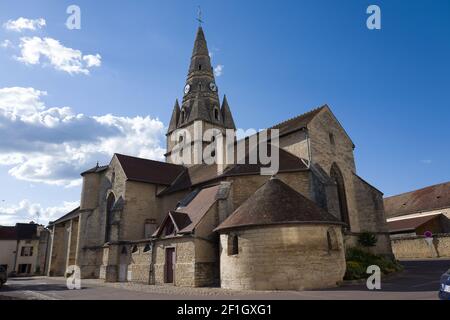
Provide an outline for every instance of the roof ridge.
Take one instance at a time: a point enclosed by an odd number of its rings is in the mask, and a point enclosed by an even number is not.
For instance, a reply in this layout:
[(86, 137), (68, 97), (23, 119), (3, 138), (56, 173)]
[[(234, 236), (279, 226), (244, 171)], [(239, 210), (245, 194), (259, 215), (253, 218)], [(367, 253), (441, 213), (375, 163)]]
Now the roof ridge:
[(326, 104), (323, 105), (315, 108), (309, 111), (291, 118), (274, 125), (271, 128), (277, 127), (287, 123), (293, 120), (295, 120), (301, 117), (303, 117), (320, 110), (329, 106)]
[(114, 154), (116, 155), (131, 158), (137, 159), (140, 160), (148, 161), (152, 162), (165, 164), (178, 167), (182, 167), (182, 165), (172, 164), (174, 163), (169, 163), (164, 161), (160, 161), (151, 159), (144, 158), (133, 156), (117, 153)]

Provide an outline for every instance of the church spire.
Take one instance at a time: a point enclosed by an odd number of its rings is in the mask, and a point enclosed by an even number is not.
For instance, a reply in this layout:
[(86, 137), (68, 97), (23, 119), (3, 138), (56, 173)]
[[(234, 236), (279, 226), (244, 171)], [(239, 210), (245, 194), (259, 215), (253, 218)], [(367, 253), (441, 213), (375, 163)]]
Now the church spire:
[(228, 103), (226, 95), (225, 94), (223, 100), (222, 104), (221, 111), (222, 114), (224, 127), (228, 129), (236, 129), (232, 114)]
[(186, 82), (181, 110), (186, 116), (179, 121), (179, 126), (183, 126), (198, 120), (206, 121), (223, 127), (223, 121), (220, 112), (220, 104), (218, 92), (205, 35), (202, 27), (199, 25), (196, 36), (192, 53), (190, 65)]
[(176, 100), (172, 114), (171, 119), (169, 124), (168, 133), (170, 133), (176, 130), (178, 125), (180, 113), (180, 108), (179, 103), (177, 98)]

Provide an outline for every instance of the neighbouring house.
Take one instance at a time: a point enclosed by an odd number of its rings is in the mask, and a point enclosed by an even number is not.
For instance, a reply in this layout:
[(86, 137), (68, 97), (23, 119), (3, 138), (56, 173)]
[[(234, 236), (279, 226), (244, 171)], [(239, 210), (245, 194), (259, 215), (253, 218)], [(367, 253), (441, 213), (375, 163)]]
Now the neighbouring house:
[(48, 262), (49, 238), (50, 232), (43, 226), (32, 222), (28, 224), (19, 223), (14, 226), (0, 226), (0, 264), (7, 270), (8, 274), (20, 276), (43, 275), (47, 273), (46, 267)]
[(391, 240), (393, 252), (397, 259), (404, 259), (450, 257), (450, 182), (431, 186), (421, 189), (390, 197), (384, 199), (385, 209), (389, 231), (391, 235)]
[(450, 233), (450, 182), (431, 186), (421, 189), (385, 198), (384, 200), (385, 212), (389, 230), (392, 236), (417, 236), (424, 235), (427, 231), (434, 234), (445, 233)]

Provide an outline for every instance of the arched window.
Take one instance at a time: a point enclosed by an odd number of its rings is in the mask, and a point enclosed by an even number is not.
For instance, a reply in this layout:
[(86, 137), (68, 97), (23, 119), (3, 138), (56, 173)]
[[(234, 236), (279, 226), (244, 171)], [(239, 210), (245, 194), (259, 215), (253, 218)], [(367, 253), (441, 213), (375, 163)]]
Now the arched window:
[(200, 72), (202, 70), (202, 66), (203, 65), (199, 64), (198, 69)]
[(217, 107), (215, 108), (214, 109), (214, 118), (215, 120), (219, 120), (219, 111)]
[(339, 204), (340, 216), (342, 221), (347, 224), (347, 228), (350, 229), (350, 222), (347, 203), (345, 187), (344, 179), (341, 171), (337, 165), (338, 164), (334, 163), (331, 169), (330, 176), (336, 184)]
[(114, 185), (116, 177), (116, 175), (115, 171), (113, 171), (111, 177), (111, 184)]
[(110, 193), (107, 200), (106, 215), (106, 229), (105, 240), (106, 242), (110, 242), (111, 238), (111, 228), (113, 221), (113, 209), (115, 202), (115, 197), (113, 193)]
[(149, 244), (146, 244), (144, 250), (143, 251), (144, 253), (147, 252), (151, 250), (151, 248)]
[(228, 255), (230, 256), (234, 255), (238, 255), (239, 251), (238, 236), (236, 235), (228, 235)]
[(134, 245), (132, 248), (132, 253), (134, 253), (138, 252), (138, 248), (137, 245)]

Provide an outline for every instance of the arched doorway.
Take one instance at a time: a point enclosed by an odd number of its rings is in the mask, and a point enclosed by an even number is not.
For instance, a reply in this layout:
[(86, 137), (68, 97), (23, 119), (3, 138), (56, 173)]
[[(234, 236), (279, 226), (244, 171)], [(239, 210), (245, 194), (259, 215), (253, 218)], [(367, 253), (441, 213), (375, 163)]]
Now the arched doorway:
[(110, 193), (110, 194), (107, 199), (106, 216), (106, 227), (105, 242), (110, 242), (111, 238), (111, 228), (113, 220), (113, 209), (115, 202), (115, 197), (113, 193)]
[(335, 162), (332, 166), (330, 173), (330, 176), (336, 184), (338, 197), (340, 214), (341, 218), (342, 221), (347, 224), (347, 228), (350, 229), (350, 222), (347, 203), (347, 202), (344, 179), (342, 173), (340, 169), (336, 163)]

